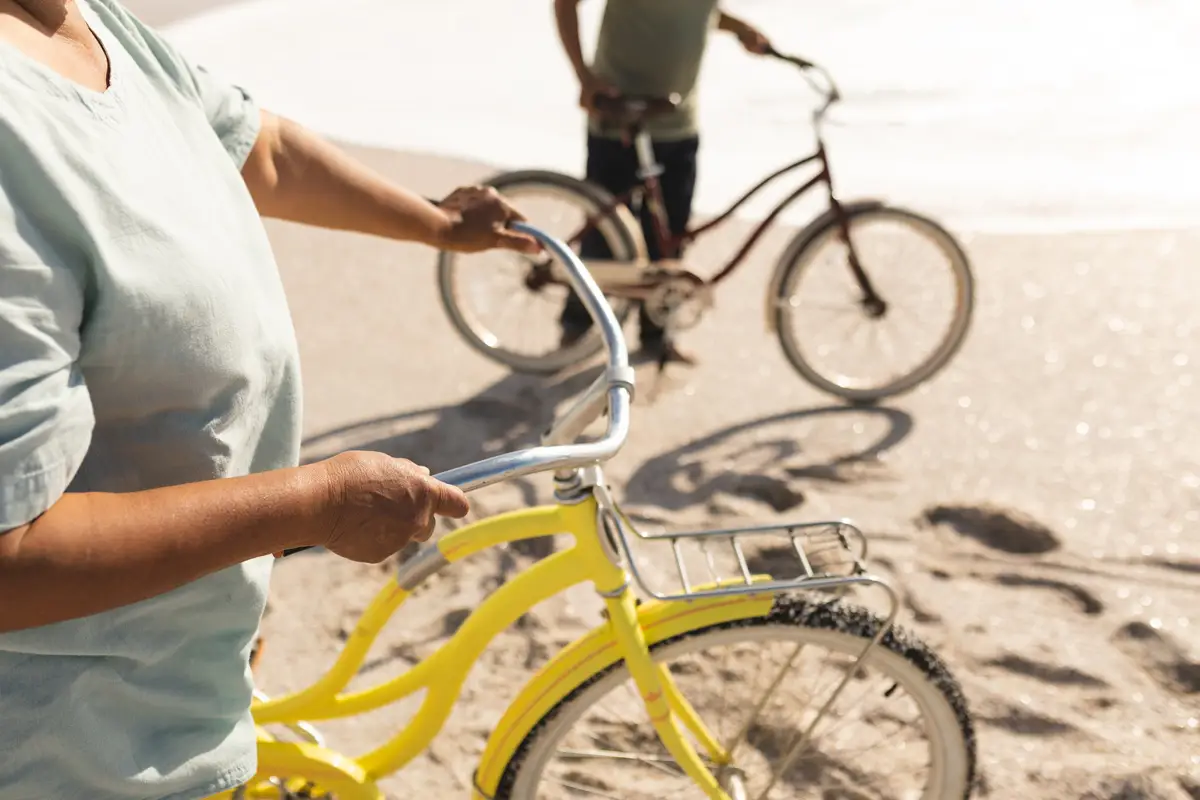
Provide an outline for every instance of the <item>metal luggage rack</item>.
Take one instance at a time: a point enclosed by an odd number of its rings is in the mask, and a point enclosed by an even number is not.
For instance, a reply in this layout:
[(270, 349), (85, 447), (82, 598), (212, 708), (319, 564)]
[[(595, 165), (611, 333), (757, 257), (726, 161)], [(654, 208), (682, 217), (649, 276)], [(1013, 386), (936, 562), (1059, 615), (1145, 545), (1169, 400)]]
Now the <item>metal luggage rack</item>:
[[(644, 533), (636, 528), (626, 514), (619, 510), (606, 520), (608, 529), (614, 529), (628, 567), (636, 583), (651, 597), (663, 601), (796, 590), (813, 591), (839, 591), (854, 585), (880, 583), (866, 571), (867, 539), (861, 530), (847, 520), (782, 524), (686, 532)], [(679, 591), (661, 591), (656, 589), (638, 560), (630, 541), (631, 536), (642, 543), (667, 544), (671, 548)], [(791, 575), (779, 575), (780, 571), (793, 571)]]

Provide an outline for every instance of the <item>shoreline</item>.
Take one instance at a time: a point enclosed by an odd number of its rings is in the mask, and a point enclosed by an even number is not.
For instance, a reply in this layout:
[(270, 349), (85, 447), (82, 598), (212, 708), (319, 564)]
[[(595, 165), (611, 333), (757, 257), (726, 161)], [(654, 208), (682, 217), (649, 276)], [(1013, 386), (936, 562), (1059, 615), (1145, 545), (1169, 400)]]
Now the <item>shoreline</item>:
[[(1139, 217), (1132, 215), (1117, 215), (1111, 218), (1091, 217), (1072, 217), (1073, 221), (1051, 215), (1049, 220), (1032, 211), (1025, 214), (999, 214), (968, 224), (943, 218), (921, 207), (905, 203), (903, 198), (890, 199), (885, 193), (875, 197), (932, 217), (957, 235), (965, 237), (1044, 236), (1076, 235), (1167, 234), (1200, 230), (1200, 218), (1179, 211), (1179, 216), (1156, 214)], [(384, 158), (389, 154), (401, 154), (406, 161), (428, 159), (437, 164), (452, 163), (463, 166), (455, 168), (456, 174), (470, 174), (470, 181), (481, 181), (501, 172), (532, 167), (505, 166), (497, 162), (440, 151), (435, 148), (417, 150), (395, 149), (353, 139), (330, 137), (330, 141), (343, 148), (374, 158)], [(771, 226), (798, 229), (813, 219), (815, 215), (796, 213), (806, 206), (800, 202), (781, 215)], [(765, 218), (766, 214), (742, 209), (730, 219), (751, 227)], [(719, 215), (729, 207), (711, 208), (696, 204), (693, 223)], [(821, 187), (815, 187), (804, 199), (820, 198), (824, 204)], [(581, 168), (568, 174), (581, 179), (584, 172)], [(847, 202), (859, 198), (855, 195), (840, 198)], [(741, 195), (734, 193), (729, 202)]]
[[(906, 49), (898, 62), (885, 56), (907, 30), (904, 11), (873, 0), (857, 10), (798, 11), (782, 0), (764, 0), (748, 16), (778, 25), (781, 49), (795, 49), (830, 67), (842, 85), (844, 102), (830, 117), (827, 132), (839, 192), (845, 197), (880, 195), (965, 231), (1009, 232), (1171, 228), (1200, 219), (1200, 192), (1183, 170), (1200, 127), (1191, 83), (1174, 87), (1164, 78), (1151, 93), (1108, 59), (1071, 55), (1056, 45), (1010, 71), (955, 48), (926, 53)], [(410, 151), (434, 150), (450, 158), (477, 158), (510, 168), (548, 168), (578, 173), (583, 165), (583, 119), (574, 102), (577, 90), (556, 43), (551, 13), (539, 0), (509, 6), (402, 4), (371, 6), (376, 24), (361, 31), (347, 15), (331, 14), (320, 4), (256, 0), (181, 19), (163, 30), (196, 58), (251, 89), (264, 103), (341, 142)], [(703, 142), (699, 165), (697, 208), (711, 213), (783, 163), (806, 154), (811, 144), (810, 112), (816, 99), (785, 65), (746, 57), (729, 37), (715, 37), (706, 53), (698, 101)], [(970, 22), (972, 13), (939, 8), (965, 26), (966, 42), (1007, 52), (1004, 41)], [(1195, 61), (1193, 54), (1165, 46), (1147, 51), (1138, 66), (1151, 71), (1159, 59)], [(434, 80), (412, 80), (424, 65), (445, 59), (448, 40), (435, 32), (454, 30), (452, 57)], [(1159, 28), (1116, 30), (1111, 17), (1091, 16), (1109, 32), (1150, 37), (1127, 44), (1150, 48)], [(979, 7), (980, 14), (999, 14), (1006, 34), (1021, 39), (1023, 26), (1010, 29), (1014, 14), (995, 3)], [(505, 66), (503, 82), (480, 82), (474, 63), (490, 69), (497, 56)], [(927, 119), (930, 104), (964, 110), (960, 120)], [(815, 38), (793, 22), (797, 13), (828, 32)], [(600, 7), (585, 3), (586, 30), (593, 30)], [(874, 8), (900, 30), (886, 28), (863, 12)], [(455, 15), (469, 9), (474, 24), (455, 29)], [(1064, 69), (1054, 81), (1038, 77), (1055, 65)], [(810, 211), (803, 209), (790, 221), (803, 223)], [(864, 53), (861, 38), (874, 45)]]

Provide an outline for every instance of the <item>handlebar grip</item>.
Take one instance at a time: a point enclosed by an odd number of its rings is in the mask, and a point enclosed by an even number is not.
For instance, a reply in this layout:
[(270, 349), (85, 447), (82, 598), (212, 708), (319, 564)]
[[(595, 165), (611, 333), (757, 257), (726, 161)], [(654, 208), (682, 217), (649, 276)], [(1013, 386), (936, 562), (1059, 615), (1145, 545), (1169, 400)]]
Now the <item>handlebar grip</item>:
[(802, 69), (806, 69), (815, 67), (814, 63), (808, 60), (798, 56), (786, 54), (779, 51), (771, 46), (766, 52), (766, 54), (778, 59), (786, 61), (793, 64)]

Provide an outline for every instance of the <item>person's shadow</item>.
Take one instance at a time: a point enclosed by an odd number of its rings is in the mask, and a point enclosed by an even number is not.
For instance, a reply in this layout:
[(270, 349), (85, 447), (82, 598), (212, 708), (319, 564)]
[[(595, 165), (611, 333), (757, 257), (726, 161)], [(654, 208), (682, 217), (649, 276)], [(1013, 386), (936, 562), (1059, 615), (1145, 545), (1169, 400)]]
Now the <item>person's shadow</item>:
[[(637, 468), (617, 498), (635, 518), (657, 523), (655, 510), (670, 514), (697, 506), (706, 506), (706, 513), (719, 513), (722, 501), (731, 497), (766, 506), (778, 513), (792, 510), (804, 502), (806, 492), (818, 483), (851, 485), (870, 476), (870, 467), (882, 453), (900, 442), (912, 431), (913, 421), (907, 413), (893, 408), (831, 405), (793, 411), (743, 421), (651, 458)], [(310, 436), (303, 444), (303, 460), (307, 464), (349, 449), (372, 450), (411, 460), (438, 472), (539, 443), (563, 401), (579, 396), (603, 369), (598, 365), (565, 375), (548, 377), (511, 373), (459, 404), (427, 407), (358, 422)], [(552, 539), (545, 537), (514, 543), (502, 551), (496, 574), (489, 579), (497, 586), (519, 567), (518, 557), (541, 559), (555, 550)], [(544, 501), (531, 478), (518, 478), (508, 483), (517, 490), (520, 505), (531, 506)], [(473, 497), (471, 518), (482, 518), (502, 510)]]
[[(817, 483), (854, 484), (862, 475), (855, 468), (875, 462), (878, 456), (904, 439), (914, 426), (910, 415), (895, 408), (828, 405), (745, 420), (647, 460), (633, 473), (622, 493), (621, 503), (672, 512), (707, 502), (721, 492), (748, 497), (782, 512), (801, 504), (805, 487)], [(578, 395), (599, 375), (602, 366), (594, 365), (569, 374), (548, 377), (511, 373), (459, 404), (427, 407), (358, 422), (309, 437), (303, 444), (303, 461), (309, 463), (348, 449), (373, 450), (408, 459), (429, 467), (435, 473), (538, 443), (562, 402)], [(529, 479), (514, 479), (524, 504), (538, 503), (537, 490)], [(869, 445), (863, 446), (862, 430), (869, 425)]]

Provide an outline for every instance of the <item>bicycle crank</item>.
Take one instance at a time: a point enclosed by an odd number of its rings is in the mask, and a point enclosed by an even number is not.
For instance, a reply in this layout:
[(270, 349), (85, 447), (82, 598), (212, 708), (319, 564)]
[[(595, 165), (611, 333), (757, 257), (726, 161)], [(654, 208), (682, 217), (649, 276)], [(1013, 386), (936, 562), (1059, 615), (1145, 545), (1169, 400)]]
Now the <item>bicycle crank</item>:
[(665, 277), (648, 293), (644, 303), (647, 316), (656, 326), (676, 332), (693, 328), (699, 323), (705, 313), (713, 304), (711, 287), (689, 272)]

